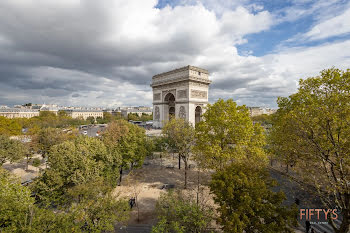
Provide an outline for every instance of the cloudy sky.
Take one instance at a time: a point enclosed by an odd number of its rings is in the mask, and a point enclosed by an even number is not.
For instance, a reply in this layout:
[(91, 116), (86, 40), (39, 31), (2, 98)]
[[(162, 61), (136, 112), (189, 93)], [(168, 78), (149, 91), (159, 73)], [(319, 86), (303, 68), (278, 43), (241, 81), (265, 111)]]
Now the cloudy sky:
[(102, 0), (0, 0), (0, 104), (10, 105), (30, 102), (37, 103), (56, 103), (61, 105), (104, 106), (109, 107), (139, 105), (152, 106), (152, 93), (149, 85), (153, 74), (188, 65), (198, 66), (209, 70), (212, 83), (209, 94), (210, 102), (214, 102), (219, 98), (232, 98), (241, 105), (276, 107), (276, 97), (287, 96), (295, 91), (298, 79), (318, 75), (321, 70), (334, 66), (341, 69), (350, 68), (350, 0), (214, 0)]

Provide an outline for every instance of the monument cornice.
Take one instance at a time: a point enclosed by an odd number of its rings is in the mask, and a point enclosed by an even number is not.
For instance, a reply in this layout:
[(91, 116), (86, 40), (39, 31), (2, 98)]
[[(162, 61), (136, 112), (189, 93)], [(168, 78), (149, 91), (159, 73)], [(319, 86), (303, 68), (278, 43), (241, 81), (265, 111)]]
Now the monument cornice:
[(179, 77), (175, 79), (160, 81), (152, 82), (151, 87), (155, 87), (170, 84), (170, 83), (172, 84), (180, 82), (189, 81), (196, 82), (200, 83), (207, 84), (209, 85), (212, 81), (208, 79), (200, 78), (192, 76), (182, 76), (184, 77)]
[[(186, 100), (182, 101), (175, 101), (175, 104), (193, 103), (194, 104), (206, 104), (209, 102), (207, 101), (188, 100), (184, 101)], [(168, 105), (168, 102), (153, 102), (153, 105)]]
[(208, 70), (203, 69), (198, 67), (188, 65), (188, 66), (183, 67), (166, 72), (161, 73), (153, 76), (152, 79), (166, 76), (172, 74), (177, 73), (183, 71), (187, 71), (192, 70), (207, 74), (208, 76), (209, 74)]

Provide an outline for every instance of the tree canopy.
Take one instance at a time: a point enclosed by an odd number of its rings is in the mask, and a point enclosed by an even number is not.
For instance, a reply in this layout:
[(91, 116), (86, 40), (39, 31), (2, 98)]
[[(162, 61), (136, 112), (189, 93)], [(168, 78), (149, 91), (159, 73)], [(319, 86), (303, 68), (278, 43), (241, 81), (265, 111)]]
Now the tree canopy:
[(0, 166), (2, 166), (6, 161), (13, 162), (23, 159), (28, 151), (28, 148), (21, 142), (17, 140), (11, 139), (8, 137), (4, 135), (0, 135)]
[(115, 221), (125, 221), (128, 217), (128, 211), (127, 202), (122, 200), (117, 200), (116, 197), (112, 196), (110, 190), (100, 182), (91, 182), (81, 185), (76, 186), (69, 190), (67, 194), (74, 200), (63, 206), (58, 206), (54, 209), (37, 205), (34, 197), (31, 197), (31, 190), (27, 187), (23, 186), (6, 171), (0, 168), (0, 232), (90, 232), (113, 231)]
[(202, 121), (196, 125), (196, 152), (201, 154), (201, 158), (205, 161), (205, 165), (209, 168), (220, 169), (235, 160), (250, 158), (255, 158), (261, 160), (267, 159), (263, 149), (265, 142), (265, 137), (263, 133), (263, 128), (258, 124), (253, 124), (252, 120), (250, 119), (248, 109), (244, 106), (239, 106), (231, 99), (225, 101), (221, 99), (212, 105), (208, 104), (207, 108), (203, 116), (203, 121)]
[(63, 232), (80, 232), (78, 224), (74, 224), (74, 220), (70, 214), (56, 213), (50, 210), (42, 209), (35, 205), (35, 199), (31, 196), (31, 192), (29, 188), (21, 185), (19, 181), (10, 175), (11, 174), (0, 167), (0, 228), (1, 232), (46, 232), (60, 229), (59, 230)]
[(210, 206), (202, 205), (198, 205), (194, 199), (190, 196), (185, 195), (179, 191), (172, 191), (163, 194), (162, 193), (157, 203), (158, 224), (152, 228), (152, 233), (159, 233), (172, 232), (181, 233), (192, 232), (196, 233), (203, 232), (208, 229), (213, 219), (214, 214), (213, 210)]
[(143, 128), (127, 122), (124, 120), (118, 120), (110, 123), (107, 128), (102, 135), (102, 139), (107, 147), (109, 152), (112, 156), (119, 163), (114, 163), (115, 167), (119, 165), (120, 169), (120, 174), (122, 174), (122, 169), (127, 169), (141, 166), (145, 157), (149, 154), (148, 149), (152, 149), (147, 142), (145, 132)]
[(74, 137), (74, 135), (69, 135), (66, 133), (62, 131), (62, 129), (47, 127), (49, 128), (43, 128), (39, 130), (38, 131), (32, 138), (32, 142), (33, 148), (41, 151), (44, 157), (47, 154), (52, 146), (59, 144), (65, 141)]
[(185, 165), (185, 188), (187, 188), (187, 175), (188, 165), (190, 158), (195, 142), (195, 130), (193, 126), (187, 120), (181, 119), (173, 118), (165, 125), (162, 131), (166, 138), (166, 143), (168, 144), (168, 148), (176, 150), (180, 157), (183, 161)]
[(7, 118), (2, 116), (0, 116), (0, 135), (5, 135), (9, 136), (16, 135), (20, 135), (21, 133), (22, 128), (21, 126), (16, 120)]
[(343, 215), (343, 222), (338, 230), (329, 217), (331, 224), (336, 232), (348, 232), (350, 223), (350, 107), (350, 70), (344, 71), (333, 68), (321, 71), (320, 76), (300, 80), (298, 92), (286, 98), (279, 98), (278, 101), (279, 108), (273, 119), (273, 126), (270, 136), (271, 147), (277, 157), (286, 163), (293, 166), (306, 183), (312, 184), (319, 190), (319, 194), (326, 208), (334, 208), (334, 202)]
[(67, 201), (65, 196), (69, 188), (70, 188), (96, 180), (104, 175), (104, 171), (108, 170), (108, 166), (112, 159), (105, 146), (100, 140), (94, 138), (84, 137), (79, 137), (72, 141), (66, 141), (60, 144), (51, 147), (48, 158), (48, 167), (35, 183), (35, 191), (38, 197), (42, 200), (59, 204)]
[(210, 186), (211, 191), (214, 195), (214, 201), (219, 206), (217, 210), (219, 214), (217, 221), (223, 228), (224, 232), (240, 233), (241, 232), (293, 232), (291, 226), (296, 225), (297, 217), (297, 213), (296, 209), (283, 206), (282, 203), (285, 199), (285, 195), (281, 192), (276, 193), (271, 191), (271, 187), (275, 186), (276, 182), (271, 179), (267, 170), (263, 168), (255, 166), (248, 162), (236, 162), (213, 174)]

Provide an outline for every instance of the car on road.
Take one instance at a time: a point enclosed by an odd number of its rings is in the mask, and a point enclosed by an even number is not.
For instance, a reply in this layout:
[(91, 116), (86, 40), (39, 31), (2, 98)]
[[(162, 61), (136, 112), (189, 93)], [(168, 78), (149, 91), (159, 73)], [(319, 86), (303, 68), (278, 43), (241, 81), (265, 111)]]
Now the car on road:
[(161, 187), (161, 189), (174, 189), (175, 188), (175, 184), (163, 184)]
[(81, 130), (84, 129), (88, 129), (88, 126), (86, 125), (83, 125), (79, 126), (80, 131)]

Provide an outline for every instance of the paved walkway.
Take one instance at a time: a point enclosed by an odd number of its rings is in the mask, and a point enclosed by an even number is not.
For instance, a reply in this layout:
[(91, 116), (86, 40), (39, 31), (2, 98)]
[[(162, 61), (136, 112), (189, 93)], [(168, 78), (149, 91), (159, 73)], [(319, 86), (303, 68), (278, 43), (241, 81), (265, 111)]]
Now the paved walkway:
[[(320, 199), (316, 195), (306, 191), (302, 185), (290, 179), (281, 172), (277, 170), (271, 169), (270, 172), (272, 178), (276, 179), (280, 185), (274, 188), (273, 187), (274, 191), (283, 191), (286, 195), (287, 200), (283, 203), (287, 205), (291, 205), (295, 203), (296, 198), (300, 200), (298, 207), (300, 209), (308, 209), (312, 208), (317, 209), (322, 209), (323, 205)], [(324, 216), (320, 215), (320, 219), (315, 224), (311, 224), (311, 227), (318, 233), (334, 233), (334, 231), (328, 223), (326, 219), (322, 218)], [(305, 220), (300, 220), (298, 212), (298, 219), (300, 226), (296, 230), (296, 232), (305, 232)], [(337, 219), (335, 222), (338, 227), (342, 223)]]

